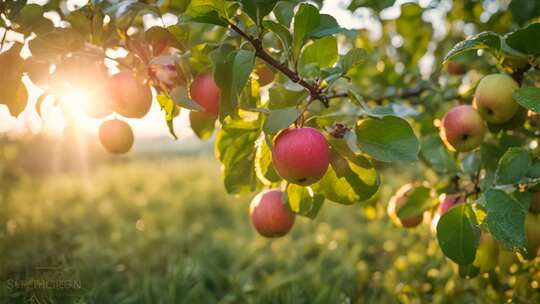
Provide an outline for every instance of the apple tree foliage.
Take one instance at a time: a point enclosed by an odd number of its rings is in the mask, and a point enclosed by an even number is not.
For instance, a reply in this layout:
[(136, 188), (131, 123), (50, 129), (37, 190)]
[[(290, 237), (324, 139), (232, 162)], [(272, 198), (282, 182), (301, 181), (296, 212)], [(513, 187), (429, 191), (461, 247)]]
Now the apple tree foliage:
[[(163, 111), (166, 124), (174, 137), (173, 121), (180, 111), (190, 111), (191, 128), (202, 139), (209, 139), (214, 133), (216, 156), (222, 164), (223, 181), (227, 192), (235, 194), (282, 187), (291, 211), (313, 219), (325, 204), (361, 204), (375, 195), (381, 185), (380, 169), (395, 164), (417, 162), (438, 176), (439, 182), (428, 186), (418, 184), (423, 194), (407, 201), (398, 216), (409, 217), (436, 210), (435, 193), (459, 193), (467, 198), (466, 204), (453, 208), (442, 216), (437, 227), (437, 238), (443, 253), (460, 266), (465, 274), (472, 266), (482, 233), (489, 233), (502, 248), (530, 256), (524, 226), (532, 194), (540, 180), (540, 155), (537, 138), (540, 128), (540, 89), (536, 84), (540, 79), (540, 3), (530, 1), (496, 1), (496, 11), (481, 1), (434, 1), (424, 8), (415, 2), (398, 6), (392, 1), (352, 1), (348, 7), (357, 20), (369, 20), (377, 31), (346, 29), (335, 17), (321, 12), (322, 1), (234, 0), (184, 0), (128, 1), (91, 1), (82, 7), (68, 8), (64, 1), (49, 1), (42, 5), (28, 4), (24, 1), (0, 1), (1, 52), (0, 57), (0, 103), (6, 105), (12, 115), (17, 117), (27, 106), (28, 92), (21, 79), (25, 77), (46, 90), (58, 84), (59, 76), (95, 63), (112, 65), (121, 70), (131, 70), (150, 84)], [(512, 125), (489, 125), (490, 131), (479, 149), (466, 153), (456, 153), (447, 149), (438, 135), (438, 123), (448, 109), (458, 104), (471, 104), (475, 86), (483, 75), (496, 72), (509, 73), (520, 85), (513, 98), (530, 114)], [(323, 178), (309, 187), (285, 184), (272, 166), (272, 140), (283, 129), (301, 126), (317, 127), (326, 137), (331, 149), (331, 164)], [(220, 110), (218, 119), (196, 114), (203, 109), (190, 98), (189, 85), (196, 75), (210, 70), (221, 91)], [(275, 73), (274, 82), (262, 87), (256, 71), (263, 64)], [(176, 20), (170, 24), (146, 27), (142, 17), (148, 15), (157, 20)], [(165, 66), (175, 72), (174, 81), (165, 81), (156, 71)], [(456, 73), (446, 69), (449, 64), (458, 64), (463, 70)], [(21, 57), (22, 47), (28, 47), (31, 56)], [(122, 56), (109, 56), (111, 50), (123, 50)], [(399, 14), (383, 14), (391, 9)]]

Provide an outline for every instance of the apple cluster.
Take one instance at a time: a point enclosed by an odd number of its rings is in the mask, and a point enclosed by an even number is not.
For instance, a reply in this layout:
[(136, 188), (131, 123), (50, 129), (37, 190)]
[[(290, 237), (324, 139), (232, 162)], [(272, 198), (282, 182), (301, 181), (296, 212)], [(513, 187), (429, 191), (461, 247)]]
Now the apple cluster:
[[(149, 112), (152, 101), (152, 97), (150, 86), (137, 79), (131, 72), (124, 71), (113, 75), (105, 81), (105, 84), (96, 91), (93, 97), (93, 103), (86, 109), (89, 116), (96, 118), (103, 118), (110, 115), (114, 112), (126, 118), (142, 118)], [(127, 153), (131, 148), (134, 142), (134, 137), (133, 132), (128, 123), (115, 117), (114, 119), (104, 121), (100, 126), (98, 134), (100, 142), (106, 151), (115, 154), (120, 154)]]
[[(296, 127), (282, 130), (277, 135), (274, 140), (272, 152), (272, 161), (275, 169), (280, 176), (288, 182), (303, 186), (308, 186), (314, 184), (322, 178), (328, 169), (330, 161), (330, 154), (329, 145), (324, 135), (318, 129), (307, 127)], [(284, 235), (293, 227), (295, 215), (284, 202), (282, 190), (274, 189), (261, 192), (253, 199), (250, 209), (251, 219), (254, 227), (263, 237), (279, 237)], [(220, 97), (220, 89), (216, 84), (211, 73), (203, 73), (196, 76), (190, 87), (190, 97), (206, 110), (203, 115), (214, 119), (218, 117)], [(255, 70), (261, 85), (266, 85), (272, 82), (274, 78), (273, 71), (263, 65)]]
[(513, 92), (519, 87), (518, 83), (512, 78), (505, 74), (490, 74), (481, 79), (477, 87), (474, 96), (473, 105), (459, 105), (449, 110), (443, 118), (440, 125), (440, 135), (443, 141), (450, 150), (460, 152), (466, 152), (471, 151), (480, 146), (483, 141), (489, 127), (510, 129), (518, 124), (514, 121), (521, 119), (523, 110), (512, 96)]

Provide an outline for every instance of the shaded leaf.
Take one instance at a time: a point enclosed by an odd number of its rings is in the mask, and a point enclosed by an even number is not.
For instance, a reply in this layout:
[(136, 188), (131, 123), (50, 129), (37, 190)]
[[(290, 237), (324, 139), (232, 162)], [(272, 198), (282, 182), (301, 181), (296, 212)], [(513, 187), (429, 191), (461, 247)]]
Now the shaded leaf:
[(396, 116), (386, 116), (380, 119), (372, 118), (368, 118), (358, 122), (356, 129), (357, 141), (359, 148), (377, 160), (388, 162), (400, 160), (406, 161), (417, 160), (419, 149), (419, 143), (410, 125), (403, 119)]
[(532, 160), (530, 155), (528, 151), (524, 148), (512, 147), (507, 150), (504, 155), (500, 158), (497, 169), (496, 174), (495, 180), (497, 184), (502, 185), (518, 184), (525, 176), (527, 172), (531, 166)]
[(527, 244), (524, 230), (526, 214), (529, 207), (529, 202), (517, 199), (513, 197), (501, 190), (495, 189), (489, 189), (484, 193), (487, 215), (485, 221), (492, 236), (502, 245), (508, 249), (515, 250), (520, 250), (525, 249)]
[(479, 243), (480, 235), (480, 230), (474, 212), (469, 204), (458, 204), (443, 215), (438, 222), (437, 227), (437, 238), (441, 249), (446, 256), (459, 265), (468, 265), (473, 263)]

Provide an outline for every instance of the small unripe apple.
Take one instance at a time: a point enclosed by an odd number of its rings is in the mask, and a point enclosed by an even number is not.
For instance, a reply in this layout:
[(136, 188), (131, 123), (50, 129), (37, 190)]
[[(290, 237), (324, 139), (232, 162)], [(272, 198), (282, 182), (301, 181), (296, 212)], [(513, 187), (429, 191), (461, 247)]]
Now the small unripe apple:
[(440, 212), (442, 216), (444, 214), (453, 207), (457, 205), (465, 202), (465, 200), (463, 196), (458, 194), (445, 194), (447, 193), (440, 195)]
[(134, 135), (132, 130), (130, 126), (126, 122), (116, 119), (104, 121), (100, 126), (98, 133), (101, 145), (109, 152), (115, 154), (123, 154), (128, 152), (131, 148), (133, 144), (134, 140)]
[(465, 65), (461, 63), (454, 61), (449, 61), (447, 65), (447, 70), (449, 74), (454, 75), (461, 75), (465, 73), (466, 71)]
[(479, 247), (478, 247), (473, 265), (479, 268), (480, 273), (486, 273), (492, 270), (496, 267), (498, 263), (499, 253), (499, 248), (497, 243), (490, 235), (486, 233), (482, 233), (480, 239)]
[(190, 94), (192, 99), (205, 109), (209, 116), (213, 117), (217, 117), (219, 114), (220, 89), (214, 81), (213, 77), (211, 73), (204, 73), (196, 76), (192, 83), (190, 87)]
[(540, 252), (540, 221), (539, 216), (528, 212), (525, 222), (525, 231), (528, 244), (527, 249), (527, 257), (532, 259), (537, 256)]
[(468, 152), (480, 146), (483, 141), (486, 131), (486, 126), (484, 121), (477, 111), (472, 106), (466, 105), (461, 105), (453, 108), (448, 112), (446, 114), (442, 120), (440, 128), (440, 135), (443, 141), (452, 150), (462, 152)]
[(250, 214), (252, 223), (258, 233), (265, 237), (280, 237), (286, 235), (291, 229), (295, 221), (295, 214), (285, 206), (283, 200), (282, 201), (283, 192), (279, 190), (268, 190), (260, 193), (252, 200), (250, 207)]
[(519, 106), (517, 102), (513, 98), (512, 94), (519, 86), (517, 82), (509, 76), (505, 74), (492, 74), (484, 77), (479, 83), (476, 89), (473, 104), (480, 114), (487, 122), (495, 124), (501, 124), (511, 119), (518, 110)]
[(539, 214), (540, 212), (540, 191), (537, 191), (532, 193), (532, 196), (530, 204), (529, 211), (535, 214)]
[(275, 139), (272, 154), (273, 165), (280, 176), (289, 182), (304, 186), (310, 185), (320, 180), (324, 175), (328, 168), (330, 160), (330, 154), (327, 140), (319, 130), (307, 127), (305, 128), (292, 128), (286, 129), (280, 132)]
[(406, 184), (399, 189), (390, 200), (387, 209), (387, 213), (394, 223), (399, 224), (406, 228), (413, 228), (419, 225), (423, 220), (424, 213), (418, 215), (407, 218), (399, 218), (398, 215), (399, 210), (403, 207), (415, 187), (411, 184)]
[(275, 75), (273, 71), (267, 66), (266, 65), (262, 65), (256, 69), (256, 73), (258, 77), (258, 81), (260, 86), (265, 86), (269, 84), (274, 81)]
[(109, 81), (109, 90), (111, 90), (113, 101), (113, 110), (124, 117), (131, 118), (142, 118), (149, 112), (152, 101), (152, 94), (149, 86), (142, 83), (134, 77), (133, 73), (127, 72), (121, 72), (112, 76)]

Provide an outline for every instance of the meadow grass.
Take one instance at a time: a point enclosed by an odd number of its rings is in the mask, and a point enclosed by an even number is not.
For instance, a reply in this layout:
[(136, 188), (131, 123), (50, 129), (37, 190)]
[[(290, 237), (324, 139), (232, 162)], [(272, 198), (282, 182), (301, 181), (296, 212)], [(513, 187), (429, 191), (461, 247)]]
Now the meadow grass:
[[(32, 296), (48, 303), (338, 303), (494, 303), (500, 300), (484, 280), (467, 281), (459, 278), (448, 262), (444, 259), (427, 225), (413, 230), (406, 230), (394, 226), (384, 214), (384, 205), (393, 187), (384, 187), (376, 201), (346, 207), (326, 201), (318, 218), (314, 220), (299, 217), (291, 233), (284, 238), (270, 240), (259, 237), (249, 223), (248, 210), (251, 196), (232, 196), (224, 192), (217, 162), (210, 157), (194, 155), (161, 159), (121, 159), (102, 163), (85, 175), (66, 173), (37, 177), (24, 177), (11, 187), (0, 204), (0, 303), (27, 303)], [(14, 286), (15, 282), (27, 282), (31, 279), (49, 281), (57, 279), (81, 284), (78, 286), (37, 288)], [(387, 178), (386, 185), (400, 184), (400, 177)]]

